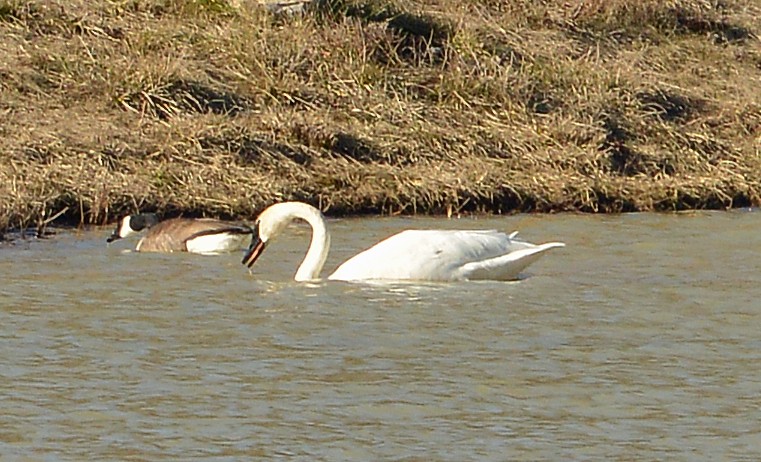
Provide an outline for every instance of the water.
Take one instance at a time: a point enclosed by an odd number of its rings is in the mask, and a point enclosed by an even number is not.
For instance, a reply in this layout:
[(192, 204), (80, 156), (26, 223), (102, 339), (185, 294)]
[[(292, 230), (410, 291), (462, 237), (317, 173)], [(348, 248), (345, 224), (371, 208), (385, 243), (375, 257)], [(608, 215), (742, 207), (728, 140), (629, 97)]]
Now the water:
[(268, 247), (250, 275), (239, 263), (240, 255), (205, 256), (124, 253), (127, 243), (105, 247), (108, 230), (62, 233), (53, 240), (20, 242), (0, 247), (0, 448), (3, 460), (59, 461), (64, 460), (349, 460), (459, 461), (549, 460), (757, 460), (761, 454), (761, 373), (761, 301), (758, 249), (761, 212), (716, 212), (679, 215), (529, 216), (451, 220), (393, 218), (331, 221), (334, 246), (326, 270), (382, 237), (406, 227), (520, 229), (524, 238), (536, 242), (563, 240), (569, 247), (554, 250), (530, 268), (522, 282), (367, 285), (340, 283), (299, 284), (289, 281), (306, 247), (308, 229), (296, 228)]

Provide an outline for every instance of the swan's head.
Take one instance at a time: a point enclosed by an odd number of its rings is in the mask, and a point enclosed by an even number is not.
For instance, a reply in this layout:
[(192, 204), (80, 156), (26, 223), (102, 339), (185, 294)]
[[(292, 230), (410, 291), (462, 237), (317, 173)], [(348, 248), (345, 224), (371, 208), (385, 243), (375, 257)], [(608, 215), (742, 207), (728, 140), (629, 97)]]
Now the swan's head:
[(292, 217), (287, 208), (282, 206), (284, 204), (277, 204), (264, 210), (259, 216), (254, 225), (252, 241), (242, 261), (243, 264), (250, 268), (260, 256), (269, 240), (278, 234), (285, 228)]
[(243, 258), (242, 263), (250, 268), (254, 264), (261, 254), (269, 241), (279, 234), (289, 223), (295, 219), (301, 219), (305, 220), (314, 226), (318, 221), (322, 220), (322, 216), (319, 210), (307, 204), (298, 202), (286, 202), (273, 205), (264, 210), (259, 216), (255, 223), (252, 241), (250, 246)]
[(143, 214), (129, 215), (124, 217), (117, 223), (116, 227), (112, 233), (107, 239), (108, 244), (109, 243), (122, 238), (125, 238), (133, 234), (137, 233), (158, 223), (158, 217), (152, 213)]

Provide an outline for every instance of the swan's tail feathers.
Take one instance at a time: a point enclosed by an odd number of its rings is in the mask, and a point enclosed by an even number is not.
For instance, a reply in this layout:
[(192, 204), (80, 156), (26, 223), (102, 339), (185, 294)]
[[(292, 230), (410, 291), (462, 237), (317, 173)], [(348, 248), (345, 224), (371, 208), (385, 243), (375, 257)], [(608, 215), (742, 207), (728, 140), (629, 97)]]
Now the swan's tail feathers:
[(520, 273), (526, 268), (536, 261), (548, 250), (559, 247), (563, 247), (566, 245), (560, 242), (551, 242), (511, 252), (507, 254), (481, 261), (473, 262), (463, 265), (462, 269), (464, 278), (470, 280), (490, 279), (491, 280), (512, 280), (517, 279)]

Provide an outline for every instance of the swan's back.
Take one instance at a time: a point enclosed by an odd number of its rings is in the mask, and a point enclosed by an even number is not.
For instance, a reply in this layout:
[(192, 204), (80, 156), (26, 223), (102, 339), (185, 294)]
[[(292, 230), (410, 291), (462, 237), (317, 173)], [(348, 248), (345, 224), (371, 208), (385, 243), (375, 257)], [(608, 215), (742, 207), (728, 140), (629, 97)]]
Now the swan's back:
[(563, 245), (556, 243), (539, 246), (514, 238), (515, 234), (509, 235), (495, 231), (431, 230), (408, 230), (392, 236), (346, 261), (328, 279), (347, 280), (381, 279), (402, 280), (423, 280), (514, 279), (520, 271), (538, 258), (540, 253), (550, 248)]

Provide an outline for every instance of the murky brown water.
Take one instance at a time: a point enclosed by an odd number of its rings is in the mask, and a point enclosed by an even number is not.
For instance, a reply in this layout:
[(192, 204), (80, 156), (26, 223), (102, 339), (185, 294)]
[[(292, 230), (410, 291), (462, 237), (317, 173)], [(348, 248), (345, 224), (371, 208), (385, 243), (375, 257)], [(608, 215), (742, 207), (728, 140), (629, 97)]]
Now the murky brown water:
[(305, 248), (308, 232), (302, 227), (270, 246), (250, 276), (234, 254), (216, 257), (123, 253), (124, 244), (105, 247), (106, 230), (64, 234), (50, 241), (28, 241), (0, 248), (0, 452), (5, 460), (373, 460), (691, 460), (757, 460), (761, 452), (761, 274), (761, 212), (732, 212), (683, 215), (559, 216), (521, 216), (472, 220), (394, 219), (332, 221), (334, 247), (326, 271), (352, 253), (403, 227), (423, 227), (520, 229), (526, 239), (537, 242), (560, 239), (569, 244), (536, 263), (522, 282), (372, 286), (341, 283), (297, 284), (289, 281)]

